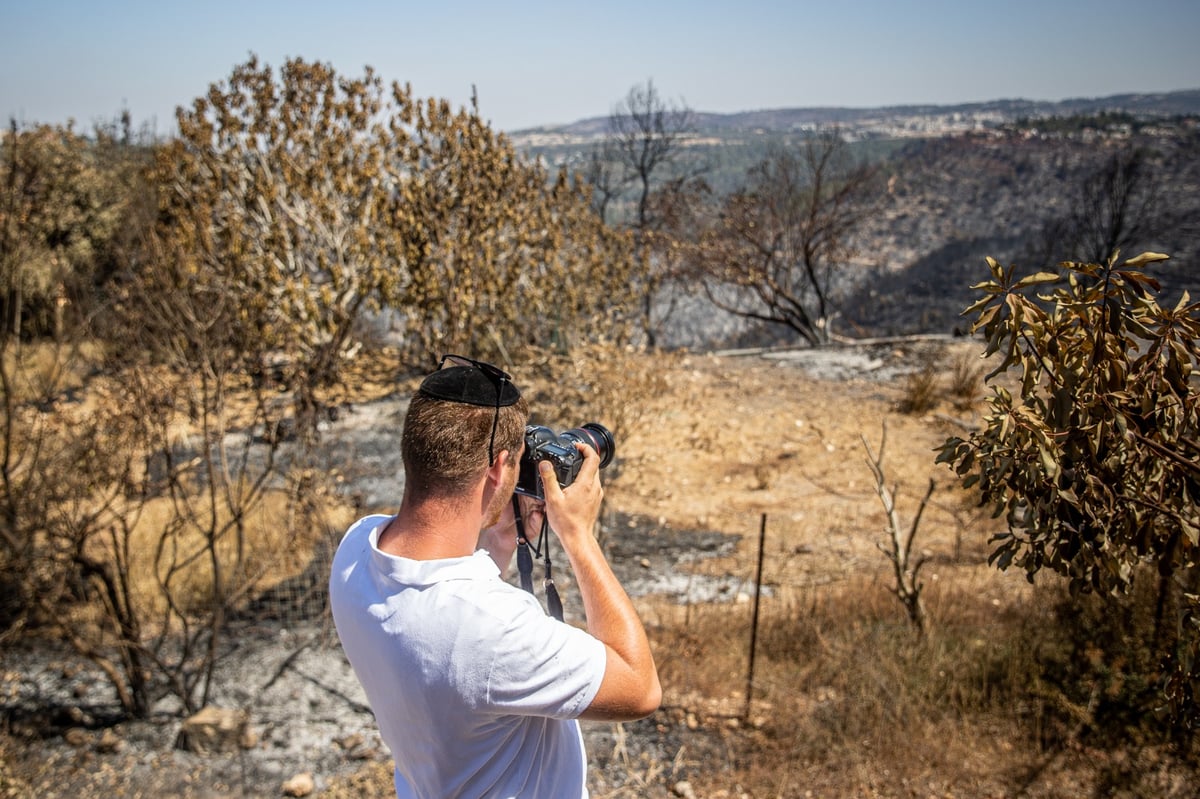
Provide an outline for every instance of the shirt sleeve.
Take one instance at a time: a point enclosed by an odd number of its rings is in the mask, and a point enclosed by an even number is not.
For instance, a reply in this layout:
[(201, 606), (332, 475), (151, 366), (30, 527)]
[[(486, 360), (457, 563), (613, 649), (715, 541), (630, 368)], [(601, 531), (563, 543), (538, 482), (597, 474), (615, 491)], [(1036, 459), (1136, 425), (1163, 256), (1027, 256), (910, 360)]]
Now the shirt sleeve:
[(606, 651), (603, 643), (585, 631), (545, 615), (535, 602), (528, 602), (505, 625), (493, 648), (493, 657), (487, 681), (487, 704), (498, 712), (566, 719), (578, 717), (591, 703), (599, 689), (605, 672)]

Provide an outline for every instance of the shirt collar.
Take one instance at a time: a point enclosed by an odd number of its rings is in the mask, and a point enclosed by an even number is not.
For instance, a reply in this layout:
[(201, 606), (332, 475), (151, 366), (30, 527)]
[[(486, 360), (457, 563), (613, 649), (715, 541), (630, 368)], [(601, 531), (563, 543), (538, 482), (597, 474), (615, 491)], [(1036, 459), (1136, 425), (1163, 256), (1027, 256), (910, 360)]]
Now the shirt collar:
[(368, 540), (373, 565), (379, 573), (398, 583), (411, 586), (426, 586), (450, 580), (494, 579), (500, 577), (500, 569), (486, 550), (480, 549), (468, 556), (431, 560), (418, 560), (392, 555), (378, 549), (378, 536), (392, 517), (384, 517), (369, 531)]

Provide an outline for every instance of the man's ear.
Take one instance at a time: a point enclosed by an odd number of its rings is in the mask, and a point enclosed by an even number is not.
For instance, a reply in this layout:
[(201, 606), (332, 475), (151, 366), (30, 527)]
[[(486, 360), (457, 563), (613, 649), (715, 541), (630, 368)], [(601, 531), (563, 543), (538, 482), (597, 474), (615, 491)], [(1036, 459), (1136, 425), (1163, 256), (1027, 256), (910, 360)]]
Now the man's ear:
[(504, 472), (509, 460), (510, 450), (501, 450), (497, 454), (487, 473), (488, 479), (498, 486), (503, 484)]

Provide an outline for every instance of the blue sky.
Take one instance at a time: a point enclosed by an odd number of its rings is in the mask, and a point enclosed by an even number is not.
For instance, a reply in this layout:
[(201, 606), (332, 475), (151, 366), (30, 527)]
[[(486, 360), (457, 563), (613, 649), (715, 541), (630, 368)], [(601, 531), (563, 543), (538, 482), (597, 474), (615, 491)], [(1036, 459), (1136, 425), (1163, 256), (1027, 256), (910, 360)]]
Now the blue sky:
[(1004, 98), (1055, 99), (1200, 88), (1200, 3), (1195, 0), (912, 0), (687, 2), (642, 0), (603, 2), (409, 2), (241, 0), (72, 2), (67, 0), (0, 0), (0, 113), (23, 124), (108, 121), (127, 108), (137, 124), (152, 124), (159, 134), (173, 130), (174, 111), (222, 80), (252, 52), (276, 68), (289, 56), (327, 62), (343, 74), (358, 76), (368, 64), (387, 81), (410, 82), (417, 96), (446, 98), (457, 106), (467, 103), (475, 86), (482, 115), (503, 131), (606, 115), (632, 86), (651, 78), (662, 96), (700, 111), (722, 112), (804, 106), (867, 107), (914, 103), (962, 103)]

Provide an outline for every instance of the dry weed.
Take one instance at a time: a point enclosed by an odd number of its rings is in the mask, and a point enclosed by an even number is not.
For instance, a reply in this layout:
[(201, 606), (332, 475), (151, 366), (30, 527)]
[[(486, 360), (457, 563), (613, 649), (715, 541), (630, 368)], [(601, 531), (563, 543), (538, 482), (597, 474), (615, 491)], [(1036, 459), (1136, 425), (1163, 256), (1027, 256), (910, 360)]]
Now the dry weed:
[[(315, 546), (330, 528), (325, 525), (344, 522), (344, 511), (330, 503), (327, 511), (338, 518), (322, 521), (299, 518), (293, 495), (282, 490), (269, 492), (247, 516), (240, 528), (230, 525), (229, 508), (218, 508), (216, 519), (202, 501), (180, 514), (180, 505), (165, 497), (150, 501), (132, 532), (128, 546), (132, 594), (141, 606), (144, 618), (155, 618), (166, 612), (169, 603), (183, 613), (202, 610), (214, 602), (213, 560), (221, 563), (225, 602), (238, 606), (250, 598), (301, 573), (312, 560)], [(210, 542), (212, 531), (220, 531), (220, 537)], [(192, 503), (203, 499), (199, 495), (191, 497)]]
[[(573, 349), (570, 356), (547, 354), (531, 363), (518, 379), (525, 388), (531, 411), (531, 421), (560, 430), (591, 421), (598, 422), (613, 431), (617, 451), (626, 461), (625, 455), (649, 427), (657, 423), (655, 400), (669, 394), (678, 397), (680, 392), (671, 392), (671, 375), (677, 371), (679, 356), (667, 353), (649, 355), (634, 348), (600, 343), (582, 345)], [(615, 479), (619, 462), (605, 477)]]
[(941, 371), (941, 363), (939, 358), (926, 356), (918, 370), (907, 375), (904, 382), (904, 391), (898, 407), (902, 412), (910, 414), (923, 414), (933, 409), (939, 401), (939, 379)]
[(964, 411), (974, 408), (982, 395), (983, 379), (986, 369), (985, 364), (977, 353), (961, 351), (954, 357), (949, 375), (948, 393), (952, 403), (957, 410)]

